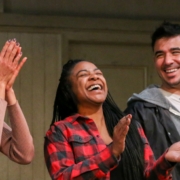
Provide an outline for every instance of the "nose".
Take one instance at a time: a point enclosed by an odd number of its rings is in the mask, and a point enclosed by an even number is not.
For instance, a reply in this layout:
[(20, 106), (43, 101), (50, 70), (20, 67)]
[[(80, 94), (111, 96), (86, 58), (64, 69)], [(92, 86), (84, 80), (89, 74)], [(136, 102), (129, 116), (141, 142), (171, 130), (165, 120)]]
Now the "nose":
[(91, 73), (89, 77), (90, 80), (95, 80), (99, 79), (98, 75), (95, 73)]
[(168, 54), (165, 54), (164, 59), (164, 63), (165, 65), (169, 65), (173, 63), (173, 57), (170, 53), (166, 53)]

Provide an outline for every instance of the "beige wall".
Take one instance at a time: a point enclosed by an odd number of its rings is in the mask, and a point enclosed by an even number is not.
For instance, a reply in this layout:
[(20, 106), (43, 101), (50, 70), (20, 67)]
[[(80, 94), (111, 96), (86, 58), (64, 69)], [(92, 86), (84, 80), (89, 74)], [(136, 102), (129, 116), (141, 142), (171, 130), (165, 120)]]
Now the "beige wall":
[[(48, 180), (50, 179), (45, 166), (43, 154), (43, 149), (44, 135), (48, 128), (51, 121), (53, 104), (56, 89), (62, 64), (71, 58), (81, 58), (89, 60), (97, 64), (103, 71), (107, 79), (110, 91), (116, 101), (122, 110), (125, 108), (128, 97), (134, 92), (139, 92), (148, 84), (159, 81), (153, 69), (152, 56), (150, 45), (150, 34), (152, 29), (160, 22), (148, 21), (139, 21), (111, 19), (102, 19), (55, 17), (18, 16), (2, 15), (0, 18), (0, 46), (2, 46), (7, 39), (16, 38), (21, 43), (23, 50), (23, 55), (29, 58), (22, 70), (15, 84), (15, 90), (20, 104), (26, 117), (34, 140), (35, 148), (35, 157), (33, 161), (30, 165), (24, 166), (16, 164), (10, 161), (5, 156), (0, 155), (1, 168), (0, 169), (1, 179), (6, 180)], [(11, 19), (10, 23), (7, 19)]]

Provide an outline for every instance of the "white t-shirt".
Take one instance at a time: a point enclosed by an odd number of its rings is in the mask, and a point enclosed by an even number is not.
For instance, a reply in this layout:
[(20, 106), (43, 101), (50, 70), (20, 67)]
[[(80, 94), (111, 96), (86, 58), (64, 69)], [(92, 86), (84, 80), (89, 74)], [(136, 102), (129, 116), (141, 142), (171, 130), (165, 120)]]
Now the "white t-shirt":
[(180, 95), (170, 93), (166, 91), (161, 89), (161, 91), (165, 98), (172, 104), (173, 104), (173, 106), (178, 110), (176, 110), (172, 108), (169, 109), (169, 111), (173, 114), (174, 114), (179, 117), (179, 119), (175, 118), (177, 119), (173, 118), (172, 120), (175, 125), (176, 128), (180, 136)]
[(165, 98), (172, 104), (173, 104), (174, 108), (175, 106), (176, 108), (180, 113), (180, 95), (170, 93), (162, 89), (160, 89)]

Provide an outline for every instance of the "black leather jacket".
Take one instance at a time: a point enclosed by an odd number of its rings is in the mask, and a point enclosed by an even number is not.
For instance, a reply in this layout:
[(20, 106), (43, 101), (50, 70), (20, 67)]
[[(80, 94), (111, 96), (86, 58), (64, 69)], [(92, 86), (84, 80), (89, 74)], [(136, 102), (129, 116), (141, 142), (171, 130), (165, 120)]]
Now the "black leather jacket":
[[(151, 103), (143, 101), (137, 100), (139, 101), (131, 101), (128, 105), (127, 109), (125, 111), (126, 114), (132, 114), (134, 118), (132, 119), (135, 119), (140, 122), (143, 128), (152, 149), (156, 158), (157, 158), (162, 155), (169, 146), (178, 141), (180, 141), (180, 137), (175, 127), (170, 118), (168, 110)], [(180, 180), (180, 163), (176, 164), (174, 169), (172, 173), (173, 175), (173, 180)]]

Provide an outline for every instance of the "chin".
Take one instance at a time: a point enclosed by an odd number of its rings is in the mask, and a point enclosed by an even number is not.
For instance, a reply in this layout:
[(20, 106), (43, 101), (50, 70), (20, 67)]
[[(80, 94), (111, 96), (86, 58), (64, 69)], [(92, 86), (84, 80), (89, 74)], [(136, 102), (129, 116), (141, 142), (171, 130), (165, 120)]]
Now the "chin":
[(180, 81), (170, 81), (168, 82), (169, 81), (166, 82), (167, 86), (174, 88), (179, 87), (180, 87)]
[(93, 104), (98, 105), (99, 106), (103, 104), (105, 100), (92, 100)]

